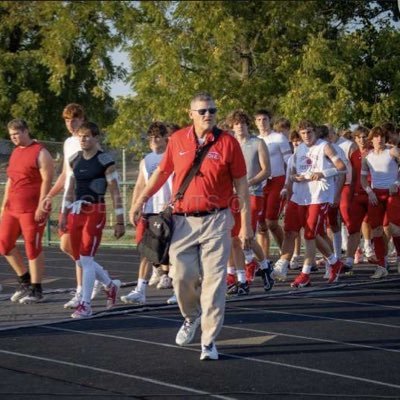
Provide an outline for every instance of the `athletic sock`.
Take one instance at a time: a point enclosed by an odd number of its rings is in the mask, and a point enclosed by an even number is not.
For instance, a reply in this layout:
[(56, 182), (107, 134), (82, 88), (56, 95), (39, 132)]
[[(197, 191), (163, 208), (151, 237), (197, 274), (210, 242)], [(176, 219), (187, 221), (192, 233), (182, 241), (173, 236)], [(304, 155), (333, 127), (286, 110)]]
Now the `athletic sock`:
[(354, 258), (350, 257), (346, 257), (345, 262), (346, 265), (353, 266), (354, 262)]
[(31, 282), (31, 280), (30, 273), (28, 272), (24, 273), (23, 275), (19, 276), (18, 277), (18, 282), (22, 284), (30, 284)]
[(32, 283), (31, 286), (33, 290), (41, 293), (42, 291), (42, 287), (41, 283)]
[(330, 256), (326, 258), (328, 262), (330, 265), (334, 265), (338, 260), (338, 258), (334, 255), (336, 254), (331, 254)]
[(82, 300), (87, 304), (91, 304), (91, 297), (93, 289), (96, 276), (95, 268), (93, 264), (93, 257), (87, 256), (82, 256), (80, 257), (82, 268)]
[(228, 274), (235, 275), (236, 273), (236, 268), (232, 266), (228, 267), (227, 268), (227, 272)]
[(112, 281), (107, 271), (99, 264), (95, 261), (94, 260), (92, 261), (95, 272), (96, 278), (99, 281), (106, 287), (108, 287), (111, 283)]
[(242, 283), (246, 283), (246, 281), (245, 270), (243, 269), (236, 269), (236, 273), (238, 282)]
[(339, 259), (341, 257), (342, 239), (341, 233), (340, 231), (338, 232), (334, 232), (333, 235), (333, 242), (334, 252), (335, 256)]
[(313, 266), (309, 265), (304, 264), (302, 268), (302, 273), (310, 275), (309, 274), (311, 273), (311, 269), (312, 267)]
[(139, 278), (137, 282), (136, 290), (137, 292), (141, 292), (143, 294), (147, 293), (146, 292), (148, 281), (141, 278)]

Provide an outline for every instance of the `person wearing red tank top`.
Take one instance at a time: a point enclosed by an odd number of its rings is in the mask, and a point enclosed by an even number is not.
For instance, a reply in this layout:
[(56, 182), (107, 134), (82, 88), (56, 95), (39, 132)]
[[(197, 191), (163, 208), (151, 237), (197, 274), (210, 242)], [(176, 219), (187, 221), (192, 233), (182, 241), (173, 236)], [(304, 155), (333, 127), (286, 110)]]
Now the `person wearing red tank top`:
[[(41, 284), (44, 270), (44, 259), (41, 241), (48, 214), (42, 207), (42, 203), (50, 188), (54, 170), (53, 160), (48, 151), (39, 143), (31, 138), (27, 123), (20, 119), (15, 119), (9, 122), (8, 127), (10, 138), (16, 147), (11, 155), (7, 171), (7, 181), (0, 214), (0, 254), (4, 256), (18, 276), (19, 286), (11, 297), (11, 301), (25, 304), (39, 302), (43, 300)], [(24, 239), (29, 268), (24, 264), (22, 256), (16, 246), (16, 242), (21, 233)]]

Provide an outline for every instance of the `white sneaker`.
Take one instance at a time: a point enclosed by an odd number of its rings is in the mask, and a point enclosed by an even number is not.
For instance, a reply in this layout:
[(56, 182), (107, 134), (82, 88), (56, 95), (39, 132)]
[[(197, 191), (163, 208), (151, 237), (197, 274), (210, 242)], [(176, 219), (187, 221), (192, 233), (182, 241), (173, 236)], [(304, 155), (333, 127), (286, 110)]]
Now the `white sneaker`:
[(200, 356), (200, 360), (218, 360), (219, 355), (215, 344), (213, 343), (209, 344), (211, 345), (202, 345), (202, 351)]
[(286, 280), (288, 271), (288, 261), (279, 259), (275, 264), (273, 268), (272, 276), (275, 280), (284, 282)]
[(162, 272), (161, 268), (158, 268), (153, 266), (152, 274), (148, 283), (149, 286), (156, 286), (160, 280), (162, 273)]
[(296, 270), (300, 269), (301, 265), (300, 266), (299, 258), (298, 256), (294, 256), (290, 261), (290, 262), (289, 266), (290, 270)]
[(157, 289), (168, 289), (172, 288), (172, 280), (167, 274), (163, 274), (160, 279), (159, 283), (157, 285)]
[(178, 332), (176, 336), (176, 344), (183, 346), (188, 344), (191, 343), (194, 338), (197, 329), (200, 324), (201, 318), (199, 317), (192, 322), (187, 319), (186, 319)]
[(386, 268), (380, 266), (379, 265), (375, 271), (375, 273), (371, 276), (369, 277), (372, 279), (380, 279), (386, 277), (388, 274), (388, 272)]
[(118, 291), (121, 286), (121, 281), (116, 279), (114, 280), (113, 280), (108, 288), (105, 288), (106, 296), (107, 294), (106, 307), (108, 309), (110, 309), (116, 304)]
[(166, 304), (174, 305), (172, 304), (177, 304), (177, 299), (175, 294), (174, 294), (169, 298), (168, 298), (166, 302), (168, 303)]
[(71, 313), (71, 317), (75, 319), (78, 319), (87, 318), (91, 316), (92, 316), (92, 310), (90, 304), (84, 303), (86, 302), (81, 302), (76, 309), (72, 315)]
[(146, 298), (144, 293), (137, 291), (134, 289), (126, 295), (125, 295), (120, 298), (123, 303), (128, 304), (133, 304), (144, 305), (146, 302)]
[(73, 309), (77, 308), (81, 301), (81, 293), (77, 292), (76, 292), (72, 298), (68, 302), (63, 305), (64, 309)]
[(91, 296), (91, 300), (92, 300), (102, 291), (103, 287), (102, 283), (100, 281), (96, 280), (95, 280)]

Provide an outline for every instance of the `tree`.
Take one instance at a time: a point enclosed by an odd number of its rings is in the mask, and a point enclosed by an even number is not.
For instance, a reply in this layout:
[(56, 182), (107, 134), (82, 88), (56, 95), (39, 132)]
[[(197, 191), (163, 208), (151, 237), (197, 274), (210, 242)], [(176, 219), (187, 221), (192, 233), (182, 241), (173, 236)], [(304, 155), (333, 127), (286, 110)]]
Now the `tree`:
[[(119, 115), (114, 125), (109, 127), (111, 141), (123, 145), (132, 140), (140, 146), (140, 136), (151, 120), (161, 120), (183, 124), (188, 122), (186, 111), (190, 97), (197, 91), (206, 90), (215, 96), (221, 119), (232, 109), (239, 107), (251, 112), (260, 107), (269, 107), (278, 115), (284, 115), (296, 122), (306, 115), (317, 120), (345, 125), (356, 120), (371, 121), (400, 115), (396, 96), (398, 88), (396, 70), (398, 31), (391, 24), (398, 16), (394, 2), (353, 0), (342, 3), (334, 0), (312, 1), (242, 1), (238, 2), (218, 1), (148, 1), (135, 3), (135, 11), (140, 17), (138, 23), (123, 32), (129, 39), (128, 51), (133, 69), (127, 79), (136, 95), (122, 99), (115, 104)], [(394, 58), (383, 55), (387, 50)]]
[(65, 131), (61, 117), (62, 108), (69, 102), (79, 102), (86, 108), (88, 115), (102, 126), (110, 124), (114, 118), (113, 101), (109, 93), (112, 80), (123, 75), (124, 71), (115, 67), (110, 59), (110, 53), (121, 41), (122, 37), (115, 27), (129, 4), (122, 2), (97, 1), (93, 2), (79, 1), (45, 1), (15, 2), (1, 1), (0, 7), (0, 123), (4, 126), (11, 118), (22, 117), (28, 121), (34, 133), (41, 138), (51, 138), (60, 139)]

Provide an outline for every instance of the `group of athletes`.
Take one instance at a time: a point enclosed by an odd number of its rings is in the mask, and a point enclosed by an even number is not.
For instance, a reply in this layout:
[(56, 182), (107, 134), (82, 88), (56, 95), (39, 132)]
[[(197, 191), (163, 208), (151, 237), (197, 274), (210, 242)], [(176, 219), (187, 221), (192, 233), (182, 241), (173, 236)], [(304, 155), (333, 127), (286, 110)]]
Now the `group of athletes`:
[[(323, 264), (328, 283), (336, 282), (342, 272), (352, 273), (353, 266), (360, 258), (362, 234), (364, 253), (369, 262), (377, 265), (371, 279), (384, 278), (388, 273), (387, 257), (390, 239), (400, 255), (399, 133), (390, 122), (369, 129), (360, 125), (352, 131), (344, 130), (338, 134), (331, 125), (316, 126), (312, 121), (302, 120), (293, 131), (288, 119), (281, 118), (272, 123), (271, 113), (263, 108), (254, 114), (254, 122), (258, 135), (251, 134), (252, 119), (242, 110), (233, 111), (220, 125), (222, 129), (232, 134), (239, 143), (245, 160), (250, 198), (251, 226), (257, 237), (245, 251), (239, 234), (241, 226), (239, 203), (233, 196), (230, 207), (236, 222), (231, 232), (232, 246), (227, 269), (227, 296), (240, 296), (248, 294), (255, 275), (261, 275), (265, 291), (271, 290), (275, 280), (286, 281), (288, 269), (301, 270), (290, 285), (295, 288), (309, 286), (311, 272)], [(2, 203), (0, 226), (0, 254), (4, 255), (17, 275), (19, 284), (10, 301), (22, 303), (35, 303), (43, 300), (42, 285), (44, 262), (41, 240), (53, 198), (62, 192), (62, 203), (59, 222), (60, 247), (75, 263), (77, 287), (73, 297), (63, 307), (74, 309), (73, 318), (91, 317), (91, 301), (102, 287), (107, 297), (106, 307), (111, 308), (115, 304), (121, 281), (111, 278), (106, 270), (94, 260), (106, 220), (105, 199), (106, 189), (110, 192), (115, 215), (114, 237), (119, 238), (125, 234), (124, 212), (120, 193), (118, 175), (113, 158), (101, 149), (100, 131), (97, 125), (87, 121), (83, 107), (73, 103), (66, 106), (62, 115), (70, 135), (63, 144), (64, 159), (62, 172), (52, 186), (54, 170), (53, 160), (47, 150), (32, 138), (25, 120), (15, 119), (8, 124), (9, 135), (16, 147), (11, 156), (7, 172), (8, 179)], [(160, 164), (167, 147), (168, 137), (180, 127), (154, 121), (147, 130), (150, 152), (141, 160), (129, 215), (130, 222), (136, 226), (136, 241), (140, 239), (146, 216), (161, 212), (171, 200), (172, 176), (144, 205), (142, 218), (138, 221), (132, 210), (155, 169)], [(121, 297), (123, 303), (145, 304), (148, 283), (157, 283), (159, 289), (173, 287), (169, 272), (173, 266), (153, 265), (142, 256), (136, 288)], [(279, 249), (280, 257), (273, 267), (270, 258), (271, 235)], [(27, 267), (15, 243), (22, 233), (28, 261)], [(304, 260), (301, 267), (299, 259), (302, 240), (304, 243)], [(346, 242), (346, 255), (342, 261), (342, 242)], [(316, 261), (317, 250), (324, 258)], [(167, 303), (177, 303), (173, 295)]]

